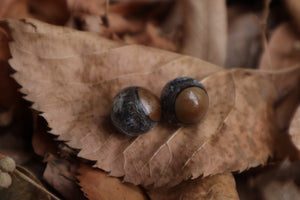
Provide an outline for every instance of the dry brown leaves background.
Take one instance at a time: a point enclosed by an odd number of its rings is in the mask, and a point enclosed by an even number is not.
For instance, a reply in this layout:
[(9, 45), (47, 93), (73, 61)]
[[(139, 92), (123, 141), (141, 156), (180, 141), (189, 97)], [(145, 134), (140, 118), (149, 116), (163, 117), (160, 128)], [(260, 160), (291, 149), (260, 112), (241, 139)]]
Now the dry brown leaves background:
[[(251, 196), (243, 195), (252, 190), (248, 185), (252, 176), (268, 172), (268, 168), (256, 168), (264, 165), (278, 167), (284, 159), (299, 160), (299, 110), (298, 112), (300, 67), (299, 62), (299, 35), (297, 31), (298, 16), (291, 5), (295, 1), (286, 1), (286, 9), (293, 16), (289, 22), (283, 17), (276, 21), (277, 25), (267, 26), (267, 16), (274, 20), (272, 13), (278, 14), (276, 5), (280, 6), (282, 2), (261, 4), (262, 8), (251, 13), (246, 5), (222, 1), (189, 1), (176, 3), (153, 1), (138, 3), (133, 1), (112, 3), (106, 19), (105, 1), (44, 1), (41, 5), (37, 1), (5, 2), (4, 6), (16, 9), (25, 8), (36, 8), (36, 13), (26, 9), (12, 17), (12, 13), (0, 9), (0, 15), (6, 18), (33, 17), (37, 19), (5, 19), (0, 22), (1, 44), (1, 74), (6, 92), (0, 98), (4, 110), (0, 116), (2, 128), (10, 123), (18, 107), (25, 109), (22, 113), (34, 121), (24, 123), (32, 125), (28, 129), (29, 138), (33, 134), (32, 143), (34, 151), (48, 164), (42, 175), (58, 195), (68, 199), (82, 199), (84, 194), (87, 199), (245, 199)], [(112, 125), (109, 118), (112, 99), (122, 88), (135, 85), (148, 88), (159, 97), (165, 83), (179, 76), (189, 76), (201, 81), (206, 88), (210, 99), (209, 111), (200, 123), (189, 126), (175, 127), (162, 121), (156, 128), (145, 134), (135, 138), (120, 134)], [(262, 199), (272, 199), (269, 192), (275, 187), (280, 187), (278, 181), (270, 179), (267, 187), (261, 188)], [(15, 159), (22, 155), (12, 147), (2, 146), (1, 150), (8, 154), (12, 151)], [(298, 186), (292, 183), (300, 179), (288, 176), (286, 183), (293, 192)], [(250, 34), (246, 31), (243, 22), (254, 28)], [(55, 12), (44, 12), (45, 5), (52, 6)], [(17, 92), (17, 86), (27, 101), (23, 102)], [(6, 135), (4, 131), (0, 139), (8, 140)], [(30, 101), (33, 115), (27, 110)], [(23, 142), (24, 149), (28, 149), (28, 142)], [(242, 43), (246, 38), (251, 47)], [(34, 156), (32, 150), (27, 150), (29, 155)], [(60, 12), (56, 17), (50, 17), (56, 12)], [(242, 173), (233, 177), (232, 172)], [(230, 69), (225, 67), (248, 67)], [(20, 124), (17, 130), (14, 135), (20, 132)], [(34, 158), (26, 156), (28, 162)], [(241, 14), (247, 8), (249, 13)], [(164, 20), (157, 22), (162, 15)], [(19, 86), (10, 77), (10, 73)], [(167, 9), (169, 14), (163, 14)], [(145, 13), (138, 12), (144, 9)]]

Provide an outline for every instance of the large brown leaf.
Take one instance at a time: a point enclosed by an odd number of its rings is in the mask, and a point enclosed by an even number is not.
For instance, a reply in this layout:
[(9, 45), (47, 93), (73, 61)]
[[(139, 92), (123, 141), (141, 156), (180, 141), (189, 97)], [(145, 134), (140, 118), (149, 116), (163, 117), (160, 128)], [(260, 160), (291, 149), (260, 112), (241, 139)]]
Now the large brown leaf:
[[(12, 56), (10, 64), (18, 72), (13, 76), (24, 87), (20, 90), (26, 95), (26, 99), (33, 102), (33, 108), (42, 112), (42, 116), (46, 119), (53, 134), (59, 135), (58, 139), (63, 140), (73, 148), (81, 149), (79, 156), (88, 159), (97, 161), (95, 166), (109, 172), (113, 176), (124, 176), (124, 180), (136, 184), (160, 186), (173, 186), (186, 179), (233, 171), (242, 171), (265, 163), (273, 150), (273, 136), (276, 132), (273, 122), (273, 101), (278, 98), (274, 85), (280, 95), (280, 90), (287, 89), (292, 86), (275, 84), (288, 77), (299, 78), (300, 69), (296, 68), (274, 73), (245, 70), (222, 70), (218, 67), (194, 58), (138, 45), (129, 45), (123, 46), (92, 34), (72, 30), (54, 26), (33, 20), (6, 20), (14, 41), (9, 44)], [(127, 86), (137, 85), (146, 87), (158, 95), (166, 82), (178, 76), (190, 76), (202, 81), (207, 89), (210, 100), (210, 107), (204, 119), (199, 123), (191, 126), (176, 128), (162, 123), (152, 131), (138, 137), (134, 138), (119, 134), (111, 124), (109, 118), (112, 98), (121, 89)]]

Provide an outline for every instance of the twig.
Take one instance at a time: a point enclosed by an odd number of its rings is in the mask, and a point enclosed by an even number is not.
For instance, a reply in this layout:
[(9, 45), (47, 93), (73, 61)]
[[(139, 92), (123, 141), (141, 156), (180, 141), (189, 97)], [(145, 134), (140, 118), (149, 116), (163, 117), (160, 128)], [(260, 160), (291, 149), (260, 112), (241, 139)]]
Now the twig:
[[(22, 172), (17, 169), (16, 170), (15, 168), (14, 173), (20, 177), (24, 180), (30, 183), (42, 191), (49, 195), (56, 200), (62, 200), (60, 199), (53, 194), (51, 193), (46, 189), (39, 184), (37, 183), (32, 179)], [(31, 172), (30, 172), (24, 168), (22, 168), (22, 169), (31, 174)]]

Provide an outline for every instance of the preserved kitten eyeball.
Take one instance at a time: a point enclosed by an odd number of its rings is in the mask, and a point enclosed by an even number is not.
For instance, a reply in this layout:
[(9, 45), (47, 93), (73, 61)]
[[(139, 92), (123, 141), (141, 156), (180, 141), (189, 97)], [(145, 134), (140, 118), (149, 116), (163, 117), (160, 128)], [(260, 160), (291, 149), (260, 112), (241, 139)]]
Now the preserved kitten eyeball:
[(161, 107), (159, 99), (152, 93), (148, 90), (140, 87), (127, 87), (119, 92), (114, 98), (112, 105), (111, 119), (114, 125), (122, 132), (130, 136), (137, 136), (145, 133), (149, 131), (155, 127), (160, 119), (161, 115)]
[(209, 100), (207, 92), (203, 85), (198, 81), (192, 78), (188, 77), (179, 77), (167, 83), (165, 87), (163, 88), (161, 96), (161, 101), (163, 116), (166, 119), (171, 123), (178, 124), (189, 124), (198, 122), (206, 113), (208, 109), (209, 104)]

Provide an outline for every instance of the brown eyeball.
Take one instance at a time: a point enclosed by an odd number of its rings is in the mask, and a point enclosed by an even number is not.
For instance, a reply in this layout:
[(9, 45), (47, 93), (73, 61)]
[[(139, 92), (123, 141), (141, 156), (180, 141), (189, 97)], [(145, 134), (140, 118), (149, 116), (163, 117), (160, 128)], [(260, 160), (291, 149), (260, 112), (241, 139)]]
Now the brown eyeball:
[(130, 136), (137, 136), (145, 133), (149, 131), (154, 128), (157, 124), (161, 117), (161, 107), (159, 99), (153, 94), (149, 90), (139, 87), (127, 87), (119, 92), (115, 97), (113, 101), (112, 106), (111, 119), (115, 127), (116, 127), (122, 132)]
[(209, 104), (209, 100), (207, 92), (202, 84), (198, 81), (192, 78), (188, 77), (179, 77), (167, 83), (165, 87), (163, 88), (161, 96), (161, 101), (163, 116), (168, 122), (179, 125), (180, 124), (190, 124), (198, 122), (206, 113), (208, 109)]

